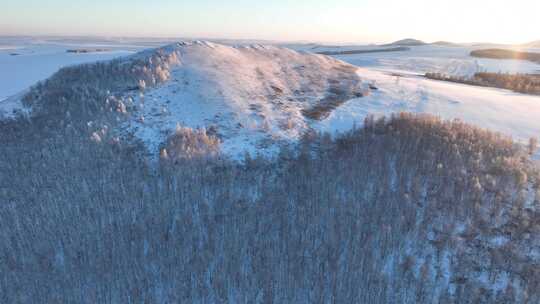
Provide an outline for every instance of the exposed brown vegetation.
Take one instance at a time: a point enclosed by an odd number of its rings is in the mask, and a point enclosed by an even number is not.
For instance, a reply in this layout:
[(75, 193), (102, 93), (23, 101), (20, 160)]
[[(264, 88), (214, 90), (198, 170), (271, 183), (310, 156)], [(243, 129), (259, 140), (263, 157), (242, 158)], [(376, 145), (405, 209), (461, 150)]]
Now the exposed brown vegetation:
[[(305, 117), (316, 120), (320, 120), (324, 119), (329, 116), (332, 111), (344, 103), (352, 98), (353, 96), (343, 95), (330, 95), (323, 99), (316, 105), (307, 109), (302, 110), (302, 113)], [(360, 97), (364, 96), (360, 93), (359, 93), (354, 96), (355, 97)]]
[(211, 135), (204, 129), (200, 129), (196, 130), (178, 125), (174, 133), (167, 140), (164, 146), (161, 150), (161, 159), (165, 164), (172, 163), (176, 163), (180, 161), (200, 160), (201, 159), (207, 160), (218, 156), (220, 149), (220, 143), (219, 139)]
[(513, 74), (480, 72), (471, 77), (455, 76), (451, 76), (439, 73), (426, 73), (425, 76), (430, 79), (446, 81), (471, 85), (506, 89), (521, 93), (528, 94), (540, 95), (540, 75), (536, 74)]
[(337, 86), (336, 84), (332, 84), (328, 90), (327, 96), (319, 101), (314, 105), (302, 110), (302, 113), (305, 117), (316, 120), (321, 120), (329, 116), (332, 111), (344, 103), (351, 99), (356, 98), (362, 97), (370, 93), (357, 86)]

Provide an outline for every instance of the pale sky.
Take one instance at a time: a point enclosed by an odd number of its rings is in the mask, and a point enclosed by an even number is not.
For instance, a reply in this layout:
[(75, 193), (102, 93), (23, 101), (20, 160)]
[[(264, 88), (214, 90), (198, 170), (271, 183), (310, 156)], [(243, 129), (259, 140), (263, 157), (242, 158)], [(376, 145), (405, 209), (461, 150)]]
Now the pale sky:
[(345, 43), (387, 42), (404, 38), (414, 38), (429, 41), (522, 43), (540, 39), (540, 0), (409, 0), (405, 1), (393, 0), (272, 0), (261, 1), (247, 0), (153, 0), (1, 0), (0, 13), (0, 35), (40, 35), (162, 37), (186, 37), (277, 40), (282, 41), (307, 41)]

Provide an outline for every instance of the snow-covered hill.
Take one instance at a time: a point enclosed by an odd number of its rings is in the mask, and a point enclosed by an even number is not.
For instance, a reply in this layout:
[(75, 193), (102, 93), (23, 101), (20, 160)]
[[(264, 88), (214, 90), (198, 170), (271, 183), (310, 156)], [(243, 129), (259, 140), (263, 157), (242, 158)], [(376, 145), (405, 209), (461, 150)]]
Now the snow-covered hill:
[[(335, 132), (350, 129), (353, 125), (360, 126), (368, 114), (389, 114), (403, 111), (435, 114), (447, 119), (458, 119), (511, 136), (525, 144), (530, 137), (540, 137), (540, 98), (497, 89), (475, 87), (429, 80), (410, 74), (393, 74), (389, 71), (380, 71), (362, 68), (358, 69), (328, 57), (298, 52), (283, 48), (264, 46), (232, 47), (204, 42), (198, 42), (165, 47), (156, 52), (177, 53), (179, 62), (171, 67), (170, 79), (163, 84), (144, 92), (144, 97), (137, 96), (133, 98), (135, 103), (144, 103), (138, 114), (124, 124), (125, 129), (144, 141), (151, 153), (155, 153), (178, 124), (193, 128), (210, 128), (220, 136), (222, 152), (234, 157), (241, 157), (245, 151), (252, 153), (272, 154), (279, 143), (296, 141), (307, 129)], [(315, 118), (307, 114), (311, 108), (325, 112)], [(148, 51), (135, 56), (148, 56)], [(377, 89), (370, 91), (369, 85)]]
[(177, 44), (137, 54), (134, 58), (146, 58), (156, 52), (175, 56), (168, 70), (167, 81), (132, 97), (134, 103), (141, 105), (135, 115), (121, 126), (125, 131), (133, 134), (144, 142), (152, 154), (158, 153), (158, 148), (175, 129), (178, 124), (186, 127), (211, 129), (220, 139), (222, 151), (231, 156), (241, 156), (246, 150), (252, 153), (270, 151), (280, 142), (298, 139), (309, 127), (311, 118), (307, 115), (311, 110), (330, 111), (333, 106), (362, 94), (363, 87), (354, 67), (329, 57), (297, 52), (283, 48), (264, 46), (231, 47), (207, 42)]
[[(434, 114), (449, 119), (458, 119), (511, 136), (524, 143), (531, 137), (540, 137), (540, 98), (497, 89), (485, 88), (428, 80), (411, 72), (386, 68), (360, 68), (330, 57), (271, 46), (229, 46), (200, 41), (179, 43), (156, 49), (148, 50), (110, 63), (107, 68), (88, 65), (60, 71), (50, 82), (55, 84), (53, 88), (42, 87), (37, 97), (29, 96), (30, 104), (41, 104), (47, 97), (47, 91), (68, 90), (79, 85), (96, 75), (112, 81), (103, 81), (101, 89), (111, 90), (106, 105), (122, 115), (110, 133), (116, 136), (141, 140), (150, 155), (157, 156), (163, 146), (179, 126), (195, 129), (202, 128), (203, 132), (218, 137), (222, 153), (240, 159), (245, 153), (273, 155), (281, 143), (294, 143), (308, 130), (337, 132), (361, 125), (368, 114), (383, 115), (404, 111)], [(0, 110), (5, 117), (17, 112), (36, 112), (22, 106), (21, 94), (0, 102)], [(85, 117), (89, 124), (99, 132), (98, 117)], [(340, 56), (354, 64), (356, 56)]]
[[(96, 101), (98, 107), (115, 110), (124, 114), (111, 132), (121, 137), (139, 139), (144, 143), (150, 155), (158, 155), (160, 148), (179, 126), (195, 129), (204, 128), (206, 132), (219, 138), (222, 152), (233, 157), (242, 157), (245, 152), (267, 154), (275, 150), (281, 143), (295, 141), (309, 128), (313, 121), (327, 117), (331, 111), (346, 101), (363, 95), (367, 88), (356, 72), (356, 67), (331, 57), (296, 51), (284, 48), (258, 45), (246, 46), (229, 46), (202, 41), (176, 43), (160, 48), (147, 50), (112, 62), (85, 65), (64, 69), (22, 97), (33, 108), (29, 111), (22, 106), (20, 95), (0, 103), (5, 116), (9, 116), (21, 109), (36, 115), (36, 109), (62, 108), (60, 95), (67, 99), (73, 98), (70, 91), (77, 90), (76, 94), (83, 94), (78, 99), (95, 99), (95, 96), (87, 96), (88, 92), (97, 87), (100, 91), (110, 91), (106, 102)], [(100, 117), (82, 117), (89, 120), (88, 125), (94, 126)], [(71, 105), (83, 102), (76, 99)], [(61, 112), (69, 112), (65, 107)]]

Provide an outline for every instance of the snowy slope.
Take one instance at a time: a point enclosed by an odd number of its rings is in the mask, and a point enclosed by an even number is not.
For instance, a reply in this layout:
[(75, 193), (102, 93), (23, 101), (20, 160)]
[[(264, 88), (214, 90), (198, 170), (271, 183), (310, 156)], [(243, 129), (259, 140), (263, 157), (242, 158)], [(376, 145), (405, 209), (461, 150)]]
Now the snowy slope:
[(222, 151), (233, 157), (241, 156), (246, 152), (268, 154), (275, 150), (279, 143), (298, 139), (309, 127), (310, 121), (303, 112), (319, 105), (330, 97), (342, 98), (344, 102), (364, 90), (354, 67), (330, 57), (298, 52), (288, 49), (262, 45), (232, 47), (208, 42), (181, 43), (136, 54), (134, 58), (146, 58), (155, 52), (175, 55), (177, 59), (168, 69), (169, 79), (159, 86), (146, 90), (143, 95), (132, 95), (133, 103), (140, 105), (138, 112), (122, 126), (124, 130), (143, 141), (152, 155), (157, 154), (159, 147), (174, 130), (177, 124), (192, 128), (212, 128), (220, 138)]
[[(176, 42), (177, 40), (162, 38), (118, 38), (96, 37), (0, 37), (0, 100), (18, 93), (39, 81), (46, 79), (59, 69), (63, 67), (79, 64), (112, 59), (130, 55), (135, 52), (158, 47)], [(107, 50), (102, 52), (74, 53), (66, 52), (71, 49), (100, 49)], [(223, 40), (223, 44), (242, 44), (255, 43), (252, 41), (230, 40)]]
[(446, 119), (460, 119), (466, 122), (511, 136), (518, 141), (526, 143), (530, 137), (540, 137), (540, 97), (521, 94), (499, 89), (478, 87), (426, 79), (413, 74), (404, 74), (401, 78), (387, 71), (361, 68), (357, 71), (365, 81), (376, 84), (379, 90), (363, 98), (351, 100), (336, 110), (326, 119), (316, 124), (316, 128), (322, 131), (338, 132), (347, 130), (355, 124), (360, 126), (363, 119), (367, 114), (384, 115), (403, 111), (435, 114)]

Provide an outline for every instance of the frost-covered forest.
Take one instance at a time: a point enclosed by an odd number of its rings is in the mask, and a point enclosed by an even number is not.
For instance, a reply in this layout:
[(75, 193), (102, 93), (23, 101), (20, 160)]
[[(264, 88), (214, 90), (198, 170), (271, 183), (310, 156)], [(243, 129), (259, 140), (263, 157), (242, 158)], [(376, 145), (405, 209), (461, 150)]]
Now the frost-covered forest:
[(284, 145), (276, 158), (248, 156), (242, 162), (234, 161), (219, 153), (219, 140), (211, 129), (194, 130), (180, 126), (161, 147), (158, 159), (144, 157), (142, 144), (114, 131), (135, 108), (123, 94), (134, 92), (138, 94), (168, 78), (168, 64), (176, 58), (156, 55), (149, 61), (129, 63), (117, 61), (67, 68), (30, 90), (23, 100), (32, 114), (0, 121), (0, 303), (530, 303), (540, 302), (540, 171), (530, 156), (536, 151), (537, 142), (532, 140), (527, 148), (509, 138), (456, 120), (448, 121), (429, 115), (402, 113), (380, 118), (368, 116), (360, 127), (336, 136), (307, 131), (298, 144)]
[(539, 301), (540, 226), (538, 173), (528, 157), (528, 151), (513, 144), (510, 139), (455, 121), (442, 121), (430, 116), (402, 114), (384, 119), (367, 119), (364, 128), (351, 131), (334, 140), (327, 135), (307, 134), (297, 150), (284, 148), (275, 162), (251, 157), (242, 165), (217, 158), (183, 158), (170, 162), (165, 156), (156, 167), (139, 158), (135, 148), (92, 140), (69, 128), (59, 129), (54, 137), (32, 122), (5, 122), (2, 126), (1, 162), (0, 249), (0, 301), (4, 303), (258, 303), (498, 303)]

